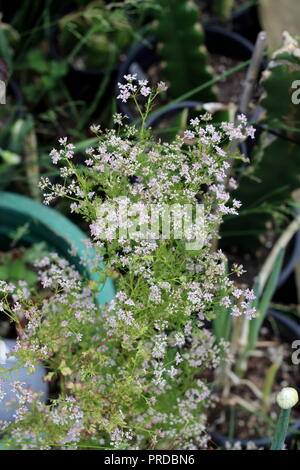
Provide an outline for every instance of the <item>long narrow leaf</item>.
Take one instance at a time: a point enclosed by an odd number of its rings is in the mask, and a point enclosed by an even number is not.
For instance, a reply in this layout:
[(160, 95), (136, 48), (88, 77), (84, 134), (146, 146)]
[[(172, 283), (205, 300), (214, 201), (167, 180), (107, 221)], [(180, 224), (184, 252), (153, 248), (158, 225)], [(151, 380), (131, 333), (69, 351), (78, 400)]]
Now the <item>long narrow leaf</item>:
[[(250, 351), (254, 349), (256, 345), (258, 338), (259, 332), (266, 315), (268, 309), (276, 288), (281, 271), (285, 252), (285, 248), (281, 248), (278, 254), (274, 264), (273, 269), (267, 283), (261, 298), (258, 302), (257, 308), (258, 312), (258, 316), (250, 322), (249, 337), (248, 346), (247, 350)], [(259, 291), (260, 287), (259, 284), (257, 290)]]
[(226, 341), (228, 341), (229, 340), (232, 322), (232, 317), (226, 308), (221, 306), (217, 308), (216, 317), (213, 321), (213, 329), (215, 337), (217, 342), (220, 342), (222, 338)]

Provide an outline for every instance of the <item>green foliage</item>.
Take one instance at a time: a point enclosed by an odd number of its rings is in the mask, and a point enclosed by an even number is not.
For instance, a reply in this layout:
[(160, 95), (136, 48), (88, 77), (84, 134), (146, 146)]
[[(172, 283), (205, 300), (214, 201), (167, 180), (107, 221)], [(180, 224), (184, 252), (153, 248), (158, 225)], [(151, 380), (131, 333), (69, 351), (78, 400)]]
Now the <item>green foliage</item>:
[[(0, 152), (0, 188), (3, 189), (15, 179), (20, 167), (20, 163), (22, 162), (22, 156), (24, 143), (28, 132), (32, 126), (32, 120), (29, 116), (25, 119), (15, 119), (14, 109), (8, 105), (8, 109), (1, 109), (1, 117), (3, 118), (2, 125), (0, 132), (1, 145)], [(7, 113), (10, 117), (6, 118)]]
[(32, 245), (32, 247), (25, 249), (26, 248), (14, 249), (4, 253), (0, 253), (0, 279), (3, 281), (18, 283), (18, 281), (26, 281), (28, 286), (30, 287), (34, 286), (37, 282), (38, 277), (32, 267), (34, 263), (46, 254), (46, 249), (45, 244), (42, 242), (37, 244)]
[(96, 3), (94, 2), (85, 7), (83, 10), (76, 11), (69, 14), (64, 17), (59, 21), (60, 35), (60, 45), (69, 62), (71, 62), (75, 68), (81, 69), (96, 70), (102, 67), (107, 68), (113, 57), (114, 65), (118, 60), (121, 52), (124, 52), (130, 45), (133, 35), (133, 29), (125, 12), (122, 8), (114, 9), (110, 11), (101, 2)]
[(61, 62), (50, 60), (41, 48), (34, 48), (29, 50), (25, 57), (24, 65), (23, 66), (26, 71), (28, 77), (30, 74), (32, 78), (31, 80), (27, 80), (22, 89), (25, 94), (25, 98), (32, 103), (38, 103), (45, 94), (50, 91), (56, 95), (58, 99), (64, 98), (62, 91), (55, 91), (55, 89), (59, 89), (60, 79), (67, 75), (68, 67), (66, 62)]
[(233, 8), (234, 0), (213, 0), (213, 9), (214, 13), (224, 19), (230, 18), (229, 17)]
[(263, 74), (262, 83), (264, 93), (260, 104), (265, 109), (262, 124), (268, 129), (274, 130), (282, 136), (280, 137), (270, 134), (267, 130), (262, 133), (254, 150), (251, 165), (242, 175), (238, 189), (234, 193), (234, 197), (242, 201), (242, 209), (238, 217), (231, 217), (226, 219), (222, 229), (225, 238), (224, 245), (228, 246), (233, 244), (239, 247), (245, 252), (253, 252), (260, 247), (265, 235), (267, 222), (274, 217), (281, 225), (284, 208), (291, 199), (292, 192), (300, 186), (299, 136), (300, 126), (300, 106), (294, 103), (297, 91), (292, 85), (295, 81), (300, 79), (300, 58), (294, 54), (298, 47), (297, 42), (291, 42), (279, 52), (275, 54), (268, 68)]
[(275, 292), (282, 267), (284, 258), (285, 250), (281, 249), (275, 261), (267, 283), (265, 287), (262, 292), (260, 292), (261, 288), (259, 280), (254, 290), (257, 295), (257, 298), (254, 303), (254, 306), (257, 310), (258, 316), (251, 321), (249, 330), (249, 334), (247, 344), (247, 354), (255, 349), (259, 336), (260, 331), (264, 321), (272, 299)]
[[(158, 40), (158, 48), (160, 56), (163, 62), (163, 76), (170, 84), (169, 93), (171, 97), (176, 98), (203, 83), (207, 82), (213, 78), (208, 66), (208, 60), (204, 42), (204, 33), (201, 25), (199, 21), (199, 10), (193, 1), (189, 0), (158, 0), (157, 2), (161, 8), (157, 15), (157, 22), (155, 30), (155, 34)], [(202, 101), (216, 101), (216, 95), (212, 87), (208, 87), (197, 94), (193, 98)]]
[(2, 22), (0, 16), (0, 57), (5, 60), (6, 63), (11, 69), (13, 52), (14, 51), (13, 47), (19, 39), (19, 35), (17, 31), (10, 25)]

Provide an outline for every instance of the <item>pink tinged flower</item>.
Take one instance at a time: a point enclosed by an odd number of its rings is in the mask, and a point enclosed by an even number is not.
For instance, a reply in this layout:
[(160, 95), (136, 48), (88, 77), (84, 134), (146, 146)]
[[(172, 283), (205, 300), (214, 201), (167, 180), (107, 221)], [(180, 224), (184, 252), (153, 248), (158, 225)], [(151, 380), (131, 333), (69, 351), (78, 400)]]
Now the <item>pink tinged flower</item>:
[(196, 170), (198, 170), (202, 168), (202, 167), (201, 163), (197, 162), (196, 162), (194, 163), (193, 164), (193, 168)]
[(256, 131), (254, 127), (253, 126), (249, 126), (246, 128), (247, 134), (248, 136), (253, 139), (255, 138), (255, 133)]
[(64, 137), (59, 139), (59, 143), (62, 145), (65, 145), (67, 142), (67, 137)]
[(126, 103), (130, 97), (131, 96), (130, 92), (126, 89), (123, 89), (117, 97), (117, 99), (121, 100), (124, 103)]
[(233, 200), (233, 206), (236, 208), (240, 208), (242, 205), (241, 201), (234, 199)]
[(243, 124), (247, 124), (247, 118), (244, 114), (240, 114), (237, 116), (237, 120)]
[(195, 126), (199, 125), (200, 123), (200, 121), (198, 117), (195, 118), (190, 120), (190, 125)]
[(168, 372), (169, 377), (172, 379), (177, 375), (179, 371), (177, 371), (179, 370), (173, 367), (175, 366), (171, 366), (171, 367)]
[(245, 298), (248, 300), (255, 300), (256, 298), (256, 297), (253, 290), (251, 289), (246, 289), (246, 291), (244, 293)]
[(195, 136), (194, 132), (190, 131), (191, 130), (187, 130), (185, 131), (184, 132), (184, 139), (191, 140), (195, 138)]
[(183, 361), (183, 360), (180, 354), (177, 352), (175, 358), (176, 367), (178, 364), (179, 366), (179, 363)]
[(176, 333), (175, 336), (175, 345), (181, 347), (185, 344), (185, 338), (183, 334), (181, 333)]
[(72, 159), (74, 155), (74, 152), (70, 150), (67, 150), (66, 154), (65, 152), (65, 157), (69, 159)]
[(140, 93), (145, 97), (149, 96), (151, 92), (151, 88), (149, 87), (144, 86), (140, 89)]
[(237, 298), (240, 298), (243, 294), (244, 293), (243, 290), (239, 289), (235, 289), (232, 293), (233, 296)]
[(231, 305), (231, 301), (229, 297), (228, 296), (224, 297), (220, 302), (220, 305), (227, 307), (229, 307)]
[(230, 178), (229, 181), (229, 187), (232, 189), (237, 189), (238, 185), (237, 186), (237, 182), (234, 178)]
[(55, 149), (52, 149), (50, 153), (50, 156), (52, 160), (53, 164), (55, 164), (56, 165), (61, 158), (61, 156), (59, 152)]
[(234, 306), (231, 310), (231, 314), (233, 317), (237, 317), (241, 316), (242, 313), (240, 309), (236, 306)]
[(257, 312), (255, 308), (248, 308), (245, 312), (246, 317), (250, 320), (256, 317), (257, 316)]
[(147, 86), (148, 84), (148, 80), (139, 80), (138, 82), (141, 87), (143, 86)]
[(135, 80), (136, 80), (137, 76), (137, 74), (126, 74), (128, 75), (124, 75), (124, 79), (129, 82), (131, 82)]
[(169, 88), (168, 87), (165, 82), (161, 81), (160, 81), (157, 86), (157, 90), (160, 92), (165, 91)]
[(226, 152), (218, 146), (215, 146), (215, 149), (218, 155), (222, 157), (225, 157), (226, 156)]

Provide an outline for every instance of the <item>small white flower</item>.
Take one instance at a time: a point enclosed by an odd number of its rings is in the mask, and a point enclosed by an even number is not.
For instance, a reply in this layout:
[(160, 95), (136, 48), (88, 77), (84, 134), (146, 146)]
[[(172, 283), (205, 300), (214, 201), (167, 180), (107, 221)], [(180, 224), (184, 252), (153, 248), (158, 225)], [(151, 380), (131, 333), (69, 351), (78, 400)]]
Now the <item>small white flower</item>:
[(157, 90), (160, 92), (165, 91), (169, 88), (168, 87), (165, 82), (161, 81), (160, 81), (157, 86)]
[(59, 143), (62, 145), (65, 145), (67, 142), (67, 137), (63, 137), (59, 139)]
[(150, 95), (151, 91), (150, 87), (143, 86), (140, 91), (142, 95), (146, 97)]
[(100, 125), (92, 124), (90, 127), (91, 132), (95, 133), (99, 132), (100, 128)]
[(283, 409), (288, 409), (294, 407), (298, 402), (299, 398), (297, 390), (291, 387), (284, 387), (278, 394), (276, 399), (279, 406)]
[(195, 136), (194, 132), (193, 132), (189, 130), (185, 130), (184, 133), (184, 139), (191, 140), (195, 138)]

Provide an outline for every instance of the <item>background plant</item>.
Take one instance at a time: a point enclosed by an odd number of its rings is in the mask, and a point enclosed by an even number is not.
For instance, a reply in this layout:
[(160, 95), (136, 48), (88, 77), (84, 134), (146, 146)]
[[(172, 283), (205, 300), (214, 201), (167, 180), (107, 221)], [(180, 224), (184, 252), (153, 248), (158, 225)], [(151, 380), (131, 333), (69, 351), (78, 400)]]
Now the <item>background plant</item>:
[[(255, 383), (245, 378), (250, 357), (254, 355), (269, 307), (277, 286), (279, 277), (282, 267), (286, 247), (300, 226), (300, 220), (299, 215), (287, 228), (275, 244), (259, 273), (255, 282), (254, 289), (255, 297), (253, 297), (252, 306), (257, 313), (251, 321), (246, 318), (232, 319), (225, 307), (219, 309), (219, 314), (213, 321), (215, 337), (219, 340), (225, 340), (230, 342), (230, 350), (233, 356), (232, 365), (225, 364), (221, 367), (216, 379), (217, 384), (223, 388), (223, 398), (227, 399), (236, 385), (244, 384), (249, 387), (259, 403), (259, 407), (253, 407), (249, 401), (236, 396), (237, 404), (251, 412), (256, 412), (259, 416), (266, 417), (272, 404), (272, 396), (277, 374), (282, 364), (283, 357), (279, 347), (270, 366), (267, 370), (262, 390), (258, 389)], [(274, 429), (277, 423), (273, 422)], [(269, 428), (273, 423), (269, 422)]]
[(85, 70), (96, 70), (100, 68), (106, 68), (108, 64), (114, 65), (119, 59), (121, 53), (126, 51), (130, 45), (134, 34), (134, 30), (131, 25), (124, 9), (121, 8), (108, 10), (103, 2), (92, 2), (82, 10), (69, 13), (59, 20), (60, 35), (59, 36), (60, 46), (70, 62), (77, 68)]
[[(167, 80), (170, 84), (169, 93), (171, 97), (176, 98), (182, 95), (186, 92), (195, 88), (201, 83), (205, 83), (212, 79), (212, 73), (209, 68), (207, 54), (204, 42), (204, 33), (199, 18), (199, 9), (193, 1), (189, 0), (184, 0), (180, 2), (173, 0), (160, 0), (156, 3), (161, 7), (157, 14), (157, 23), (154, 31), (158, 41), (158, 52), (163, 62), (162, 71), (163, 78)], [(194, 98), (204, 102), (216, 101), (216, 93), (212, 87), (208, 87), (200, 93), (195, 94)]]
[(213, 0), (213, 9), (214, 13), (224, 19), (228, 19), (233, 10), (234, 2), (233, 0)]
[[(258, 143), (251, 151), (251, 164), (246, 168), (242, 169), (238, 189), (233, 192), (234, 196), (242, 201), (243, 205), (239, 218), (229, 216), (225, 221), (223, 228), (224, 246), (235, 244), (243, 252), (253, 253), (266, 241), (267, 223), (273, 220), (273, 230), (278, 233), (292, 212), (291, 207), (296, 205), (292, 198), (292, 192), (299, 188), (298, 138), (299, 130), (299, 106), (293, 103), (292, 95), (296, 91), (292, 86), (293, 82), (299, 78), (299, 59), (296, 55), (300, 45), (287, 34), (283, 48), (274, 53), (270, 61), (268, 68), (263, 74), (261, 83), (263, 88), (261, 103), (263, 110), (262, 119), (258, 125), (261, 131)], [(275, 95), (279, 99), (274, 99)]]

